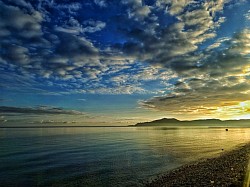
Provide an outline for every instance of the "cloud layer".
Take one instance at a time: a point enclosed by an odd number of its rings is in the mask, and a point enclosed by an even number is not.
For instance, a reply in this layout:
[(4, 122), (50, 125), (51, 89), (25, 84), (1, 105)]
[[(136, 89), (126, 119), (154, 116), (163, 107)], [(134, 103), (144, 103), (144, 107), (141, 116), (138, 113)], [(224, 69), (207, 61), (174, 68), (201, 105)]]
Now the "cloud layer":
[(84, 115), (84, 113), (78, 111), (72, 110), (65, 110), (61, 108), (50, 107), (46, 106), (41, 106), (34, 108), (13, 107), (1, 106), (0, 107), (0, 113), (3, 114), (13, 113), (26, 114), (33, 114), (37, 115), (50, 114), (60, 114), (77, 115)]
[[(245, 7), (250, 7), (249, 2), (230, 0), (211, 1), (205, 0), (200, 1), (180, 0), (157, 0), (147, 1), (135, 0), (112, 2), (104, 0), (64, 2), (56, 1), (15, 1), (1, 0), (0, 5), (0, 63), (1, 79), (0, 86), (5, 90), (19, 92), (29, 92), (45, 94), (70, 94), (74, 93), (109, 94), (153, 94), (157, 96), (139, 103), (144, 107), (179, 114), (183, 112), (193, 114), (194, 112), (212, 114), (217, 111), (219, 105), (227, 107), (248, 100), (250, 71), (249, 62), (250, 47), (249, 12)], [(235, 13), (244, 20), (241, 24), (231, 21)], [(232, 22), (232, 28), (227, 26)]]
[[(249, 57), (250, 51), (249, 41), (250, 43), (250, 30), (247, 29), (235, 35), (232, 39), (226, 41), (225, 48), (217, 51), (208, 51), (204, 58), (200, 61), (201, 65), (191, 70), (181, 74), (182, 75), (182, 79), (176, 83), (173, 92), (164, 96), (156, 97), (141, 103), (143, 106), (154, 109), (167, 111), (174, 114), (188, 113), (192, 114), (197, 113), (197, 115), (206, 114), (213, 115), (219, 112), (217, 111), (224, 107), (228, 107), (237, 105), (242, 102), (248, 101), (250, 92), (250, 82), (249, 78), (250, 72), (249, 65), (250, 61)], [(241, 111), (246, 113), (248, 111)]]

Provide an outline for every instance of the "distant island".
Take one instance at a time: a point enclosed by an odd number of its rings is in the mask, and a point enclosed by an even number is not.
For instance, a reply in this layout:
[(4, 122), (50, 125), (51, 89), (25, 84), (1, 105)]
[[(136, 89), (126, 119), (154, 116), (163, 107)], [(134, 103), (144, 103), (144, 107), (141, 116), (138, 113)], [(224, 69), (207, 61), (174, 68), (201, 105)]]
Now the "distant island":
[(179, 126), (183, 125), (188, 126), (210, 126), (235, 126), (237, 125), (246, 126), (250, 127), (250, 119), (232, 120), (228, 120), (212, 119), (208, 119), (190, 120), (191, 121), (186, 120), (182, 121), (174, 118), (161, 118), (163, 119), (154, 120), (154, 121), (138, 123), (133, 126)]

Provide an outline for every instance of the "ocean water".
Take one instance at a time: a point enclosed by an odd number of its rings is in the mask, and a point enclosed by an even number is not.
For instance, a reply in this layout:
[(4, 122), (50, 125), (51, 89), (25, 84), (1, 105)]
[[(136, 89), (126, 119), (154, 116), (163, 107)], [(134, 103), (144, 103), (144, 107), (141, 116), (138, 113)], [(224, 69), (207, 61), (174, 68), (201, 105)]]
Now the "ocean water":
[(113, 186), (117, 187), (122, 186), (142, 186), (145, 181), (170, 170), (185, 164), (220, 154), (225, 151), (250, 141), (250, 128), (230, 128), (228, 132), (223, 128), (208, 128), (204, 127), (186, 128), (120, 127), (83, 127), (81, 128), (16, 128), (11, 129), (3, 128), (0, 129), (0, 186), (22, 186), (26, 187), (33, 186)]

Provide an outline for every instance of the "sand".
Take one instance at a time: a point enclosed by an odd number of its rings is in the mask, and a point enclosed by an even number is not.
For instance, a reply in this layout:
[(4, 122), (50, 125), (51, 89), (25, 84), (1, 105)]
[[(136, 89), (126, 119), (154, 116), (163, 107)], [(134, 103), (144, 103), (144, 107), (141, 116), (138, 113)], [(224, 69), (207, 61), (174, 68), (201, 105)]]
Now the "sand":
[(228, 186), (233, 187), (249, 187), (250, 163), (249, 157), (250, 153), (250, 143), (243, 146), (242, 145), (231, 151), (222, 153), (220, 156), (213, 158), (208, 159), (195, 163), (187, 165), (181, 167), (171, 171), (166, 174), (159, 177), (146, 183), (145, 186), (148, 187), (179, 187), (177, 186), (186, 187), (188, 186), (193, 187), (197, 187), (201, 186), (208, 187), (213, 186), (220, 187), (224, 187)]

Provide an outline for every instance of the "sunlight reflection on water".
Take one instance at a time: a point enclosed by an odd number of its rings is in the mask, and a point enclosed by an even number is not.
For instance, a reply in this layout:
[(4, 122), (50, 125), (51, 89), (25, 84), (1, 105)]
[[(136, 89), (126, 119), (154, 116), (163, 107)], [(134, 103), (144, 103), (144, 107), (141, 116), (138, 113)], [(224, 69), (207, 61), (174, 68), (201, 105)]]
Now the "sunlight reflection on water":
[(233, 128), (226, 132), (224, 128), (169, 128), (123, 127), (110, 128), (106, 127), (92, 128), (83, 127), (85, 128), (66, 128), (44, 129), (1, 129), (0, 132), (0, 182), (6, 186), (32, 186), (37, 185), (45, 186), (49, 185), (62, 186), (67, 184), (76, 185), (76, 182), (88, 186), (110, 186), (111, 182), (113, 186), (141, 186), (141, 181), (149, 179), (149, 177), (166, 172), (166, 171), (187, 163), (219, 154), (224, 150), (229, 150), (250, 140), (250, 128)]

